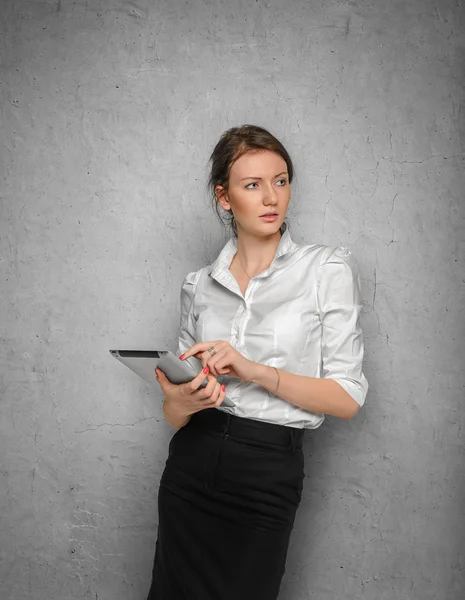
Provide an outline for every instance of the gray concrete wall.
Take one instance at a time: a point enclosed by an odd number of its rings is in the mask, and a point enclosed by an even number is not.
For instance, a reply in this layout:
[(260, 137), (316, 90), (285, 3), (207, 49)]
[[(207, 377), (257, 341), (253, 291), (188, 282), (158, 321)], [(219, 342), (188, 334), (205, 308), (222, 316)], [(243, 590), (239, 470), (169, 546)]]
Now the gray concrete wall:
[(175, 346), (179, 312), (179, 286), (186, 273), (214, 260), (225, 239), (205, 195), (208, 155), (226, 127), (250, 122), (270, 128), (287, 146), (298, 168), (289, 213), (291, 235), (299, 243), (346, 244), (358, 258), (362, 274), (368, 398), (360, 414), (349, 422), (329, 417), (319, 430), (307, 434), (305, 489), (291, 544), (281, 595), (282, 600), (460, 600), (464, 592), (464, 271), (464, 4), (450, 0), (256, 1), (1, 0), (1, 195), (0, 572), (1, 600), (143, 600), (148, 589), (157, 529), (156, 497), (172, 430), (163, 420), (158, 392), (111, 358), (109, 348)]

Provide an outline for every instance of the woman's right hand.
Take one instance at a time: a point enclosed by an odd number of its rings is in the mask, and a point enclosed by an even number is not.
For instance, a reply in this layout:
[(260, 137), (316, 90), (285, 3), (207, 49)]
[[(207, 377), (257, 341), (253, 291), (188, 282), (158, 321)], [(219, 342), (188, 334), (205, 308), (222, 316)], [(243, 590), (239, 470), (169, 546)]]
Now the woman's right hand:
[[(160, 369), (156, 369), (157, 379), (161, 387), (164, 397), (163, 411), (168, 422), (174, 427), (179, 428), (185, 425), (189, 420), (192, 414), (208, 408), (212, 408), (220, 406), (224, 400), (225, 396), (225, 386), (220, 384), (215, 377), (206, 373), (203, 369), (189, 382), (182, 384), (173, 384)], [(206, 377), (208, 379), (208, 383), (203, 389), (198, 389)]]

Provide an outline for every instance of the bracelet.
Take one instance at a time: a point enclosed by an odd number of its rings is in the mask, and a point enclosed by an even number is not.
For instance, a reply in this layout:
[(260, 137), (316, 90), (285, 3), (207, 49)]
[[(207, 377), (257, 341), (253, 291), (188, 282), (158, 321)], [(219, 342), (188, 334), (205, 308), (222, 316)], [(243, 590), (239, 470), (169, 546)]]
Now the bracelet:
[(278, 371), (276, 367), (273, 366), (272, 368), (274, 368), (278, 376), (278, 381), (274, 394), (275, 396), (277, 393), (280, 381), (280, 376)]

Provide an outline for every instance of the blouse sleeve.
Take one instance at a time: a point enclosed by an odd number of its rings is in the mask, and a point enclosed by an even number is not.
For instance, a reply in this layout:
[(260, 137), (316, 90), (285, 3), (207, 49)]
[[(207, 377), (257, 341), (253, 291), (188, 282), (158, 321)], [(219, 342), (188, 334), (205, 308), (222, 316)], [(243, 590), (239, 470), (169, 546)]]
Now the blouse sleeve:
[(362, 371), (364, 351), (363, 334), (360, 325), (359, 318), (362, 307), (361, 300), (361, 287), (358, 265), (352, 253), (346, 248), (338, 245), (318, 269), (318, 301), (322, 330), (322, 343), (321, 347), (323, 371), (323, 378), (331, 378), (340, 384), (360, 406), (364, 404), (368, 388), (368, 383)]
[(196, 344), (196, 326), (192, 311), (196, 285), (196, 272), (192, 272), (187, 274), (181, 286), (180, 301), (180, 323), (178, 333), (178, 340), (177, 355), (180, 355)]

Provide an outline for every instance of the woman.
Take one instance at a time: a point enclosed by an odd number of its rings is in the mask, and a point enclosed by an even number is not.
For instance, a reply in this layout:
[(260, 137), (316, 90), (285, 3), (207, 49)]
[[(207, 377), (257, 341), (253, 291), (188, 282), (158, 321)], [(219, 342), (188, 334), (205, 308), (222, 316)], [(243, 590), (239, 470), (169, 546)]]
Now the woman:
[[(159, 528), (149, 600), (273, 600), (278, 597), (292, 527), (301, 496), (304, 475), (302, 446), (303, 430), (319, 428), (327, 414), (350, 420), (365, 402), (368, 384), (362, 372), (363, 338), (359, 323), (361, 305), (359, 273), (353, 255), (342, 246), (298, 245), (292, 241), (285, 221), (294, 169), (286, 149), (272, 134), (260, 127), (248, 125), (227, 130), (214, 148), (209, 184), (217, 210), (225, 210), (231, 214), (232, 236), (213, 264), (188, 274), (182, 284), (179, 359), (198, 358), (203, 368), (190, 383), (174, 386), (158, 368), (156, 374), (164, 396), (163, 410), (167, 421), (177, 430), (170, 443), (168, 460), (160, 482), (158, 502)], [(220, 406), (226, 395), (236, 404), (234, 408)], [(197, 389), (206, 377), (209, 384), (202, 390)]]

